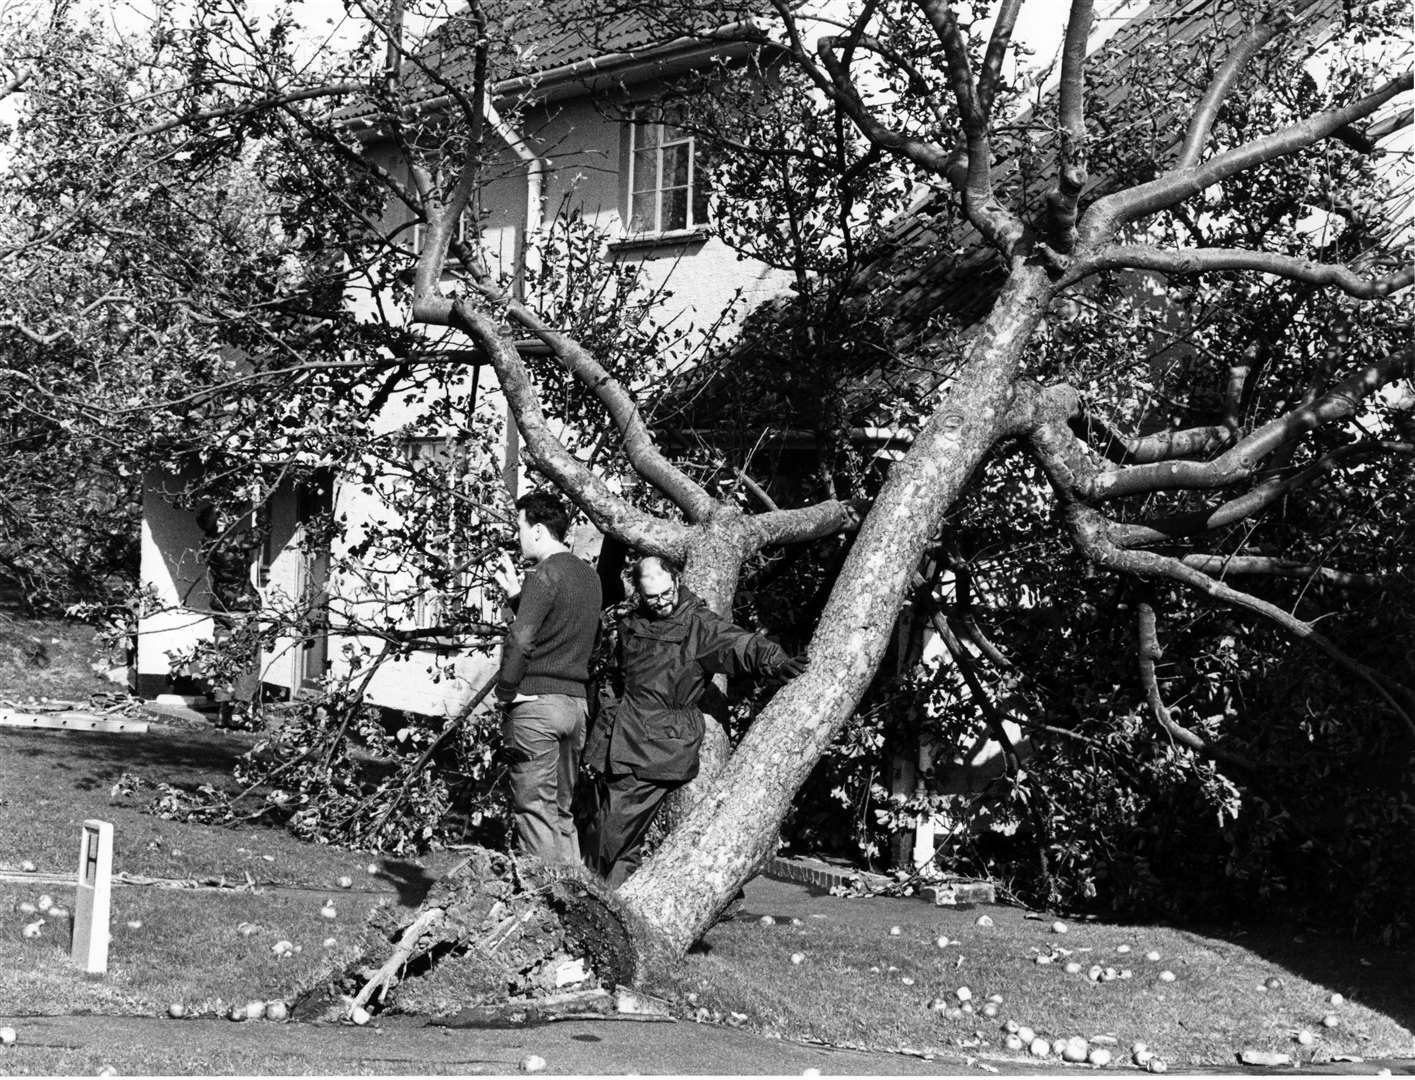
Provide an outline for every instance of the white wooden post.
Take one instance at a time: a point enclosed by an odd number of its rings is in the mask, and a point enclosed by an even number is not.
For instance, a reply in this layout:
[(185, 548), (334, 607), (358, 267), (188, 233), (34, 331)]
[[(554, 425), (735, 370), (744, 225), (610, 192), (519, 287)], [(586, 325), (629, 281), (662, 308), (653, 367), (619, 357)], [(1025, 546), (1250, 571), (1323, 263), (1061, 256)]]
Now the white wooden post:
[(113, 824), (91, 818), (83, 823), (81, 838), (71, 958), (88, 973), (106, 973), (110, 936), (111, 884), (113, 857)]

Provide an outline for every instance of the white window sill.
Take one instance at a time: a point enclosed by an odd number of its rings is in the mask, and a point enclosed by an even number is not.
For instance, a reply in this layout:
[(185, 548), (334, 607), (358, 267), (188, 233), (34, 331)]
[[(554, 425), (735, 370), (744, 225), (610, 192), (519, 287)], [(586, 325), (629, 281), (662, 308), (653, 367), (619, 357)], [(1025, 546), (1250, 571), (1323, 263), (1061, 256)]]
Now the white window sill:
[(706, 240), (712, 233), (711, 227), (704, 225), (692, 228), (653, 233), (642, 233), (625, 236), (608, 244), (608, 249), (613, 252), (640, 250), (666, 246), (700, 243)]

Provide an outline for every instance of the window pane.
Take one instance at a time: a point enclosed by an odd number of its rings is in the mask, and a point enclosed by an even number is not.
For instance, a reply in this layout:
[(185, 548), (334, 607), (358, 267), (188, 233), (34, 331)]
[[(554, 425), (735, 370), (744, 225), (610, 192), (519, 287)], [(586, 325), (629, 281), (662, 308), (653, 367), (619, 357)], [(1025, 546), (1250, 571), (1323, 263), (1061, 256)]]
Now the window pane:
[(663, 191), (663, 218), (662, 227), (664, 231), (676, 229), (684, 229), (688, 227), (688, 214), (689, 194), (687, 188), (683, 187)]
[(691, 149), (690, 143), (663, 148), (663, 187), (686, 187), (689, 182), (689, 165)]
[(633, 164), (633, 191), (637, 193), (656, 190), (659, 185), (657, 174), (658, 154), (657, 150), (650, 149), (637, 151), (634, 155)]
[(634, 145), (636, 149), (657, 146), (660, 141), (660, 125), (654, 124), (637, 123), (633, 126), (634, 138)]
[(655, 217), (657, 202), (657, 192), (650, 191), (634, 194), (631, 207), (631, 218), (629, 228), (631, 233), (658, 231)]
[(671, 142), (687, 140), (690, 136), (685, 132), (678, 128), (665, 123), (662, 127), (662, 142), (666, 144)]

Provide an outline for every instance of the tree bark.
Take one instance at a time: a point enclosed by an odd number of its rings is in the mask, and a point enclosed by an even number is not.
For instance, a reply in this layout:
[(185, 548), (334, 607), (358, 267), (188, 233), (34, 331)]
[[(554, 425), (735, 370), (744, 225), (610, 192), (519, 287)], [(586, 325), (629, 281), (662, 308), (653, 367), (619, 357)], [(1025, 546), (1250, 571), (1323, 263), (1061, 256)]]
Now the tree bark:
[[(743, 562), (757, 547), (749, 537), (746, 517), (733, 506), (720, 504), (719, 509), (704, 525), (693, 529), (688, 546), (684, 575), (685, 584), (703, 600), (711, 610), (729, 620)], [(705, 721), (705, 732), (699, 759), (699, 775), (670, 796), (661, 815), (661, 826), (668, 831), (675, 828), (723, 769), (732, 753), (725, 729), (727, 699), (725, 678), (717, 677), (700, 705)]]
[(1016, 262), (1009, 282), (973, 344), (947, 396), (918, 435), (908, 454), (892, 469), (837, 580), (810, 647), (811, 669), (785, 687), (761, 714), (726, 767), (660, 849), (620, 889), (621, 898), (679, 954), (697, 939), (735, 892), (773, 851), (778, 827), (800, 785), (863, 696), (881, 660), (915, 568), (948, 509), (988, 449), (1003, 434), (1024, 348), (1041, 319), (1052, 290), (1042, 269)]

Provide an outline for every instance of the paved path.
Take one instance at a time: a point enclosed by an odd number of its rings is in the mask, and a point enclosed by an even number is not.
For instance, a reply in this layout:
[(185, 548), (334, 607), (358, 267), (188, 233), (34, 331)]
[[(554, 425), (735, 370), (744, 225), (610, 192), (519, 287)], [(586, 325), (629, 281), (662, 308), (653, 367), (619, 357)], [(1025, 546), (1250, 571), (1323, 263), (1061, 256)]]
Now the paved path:
[[(364, 1028), (327, 1024), (282, 1024), (108, 1016), (0, 1017), (0, 1025), (17, 1029), (17, 1044), (0, 1050), (0, 1075), (52, 1074), (93, 1075), (107, 1065), (121, 1073), (153, 1070), (176, 1074), (365, 1074), (398, 1075), (439, 1074), (486, 1075), (516, 1074), (525, 1055), (542, 1056), (548, 1074), (665, 1074), (800, 1075), (810, 1069), (825, 1075), (1056, 1075), (1063, 1068), (1053, 1063), (1033, 1067), (1013, 1062), (978, 1063), (964, 1058), (931, 1060), (896, 1054), (866, 1053), (799, 1044), (714, 1025), (613, 1020), (556, 1022), (531, 1028), (455, 1029), (432, 1026), (417, 1018), (385, 1017)], [(1386, 1067), (1395, 1075), (1415, 1076), (1415, 1061), (1370, 1061), (1303, 1068), (1301, 1073), (1371, 1075)], [(1295, 1071), (1233, 1068), (1172, 1069), (1174, 1074), (1288, 1074)]]
[[(475, 1075), (517, 1073), (522, 1058), (533, 1053), (547, 1060), (546, 1072), (558, 1074), (760, 1074), (797, 1075), (814, 1068), (824, 1075), (938, 1075), (941, 1064), (899, 1055), (857, 1053), (768, 1039), (746, 1032), (707, 1024), (618, 1021), (563, 1021), (527, 1029), (453, 1029), (429, 1026), (420, 1019), (385, 1017), (364, 1028), (323, 1024), (235, 1023), (223, 1020), (164, 1020), (147, 1017), (0, 1017), (0, 1024), (16, 1028), (17, 1044), (0, 1051), (0, 1075), (52, 1072), (93, 1075), (106, 1064), (124, 1073), (123, 1062), (169, 1062), (173, 1072), (285, 1071), (309, 1074), (392, 1074), (455, 1073)], [(949, 1071), (968, 1072), (961, 1059), (944, 1067)]]

